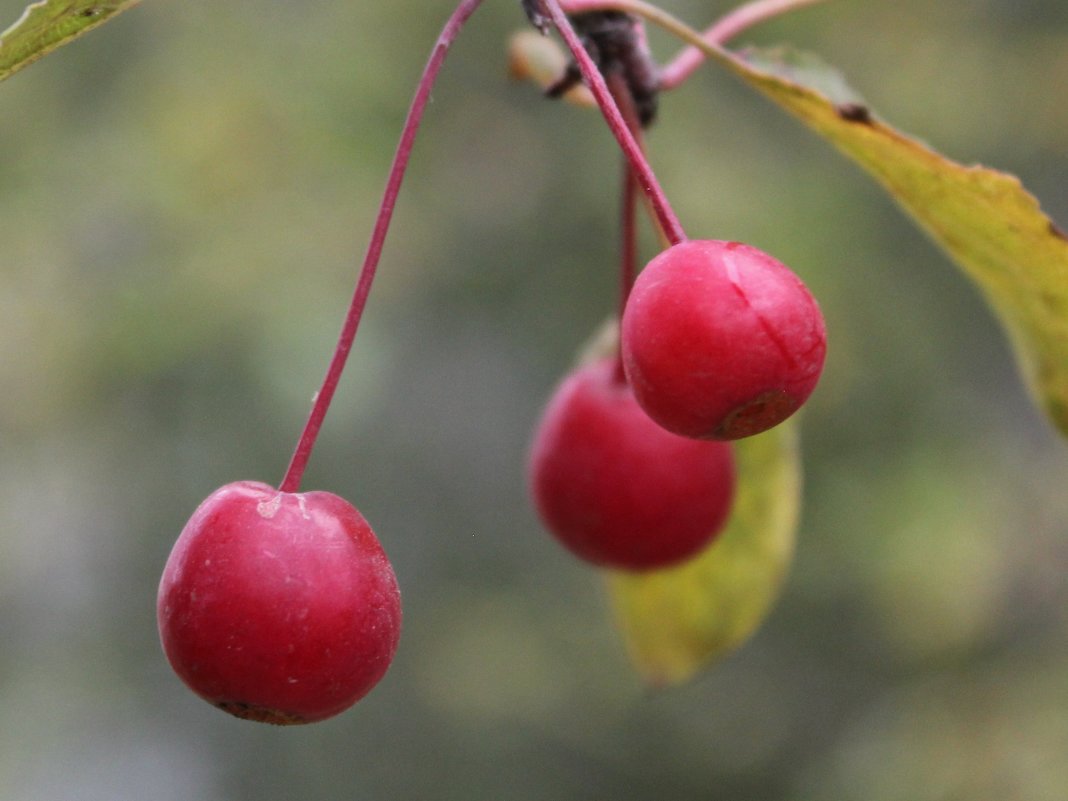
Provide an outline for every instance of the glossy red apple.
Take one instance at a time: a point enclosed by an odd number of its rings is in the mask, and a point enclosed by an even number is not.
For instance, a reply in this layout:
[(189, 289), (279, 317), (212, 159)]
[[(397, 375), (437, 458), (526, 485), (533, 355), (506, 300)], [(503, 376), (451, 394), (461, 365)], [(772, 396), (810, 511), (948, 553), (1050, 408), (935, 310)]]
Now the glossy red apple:
[(826, 329), (819, 306), (800, 279), (784, 265), (758, 249), (735, 242), (696, 240), (676, 244), (656, 256), (638, 276), (627, 302), (621, 324), (621, 349), (626, 373), (640, 405), (657, 423), (682, 436), (733, 440), (761, 432), (785, 420), (805, 402), (817, 384), (826, 356)]
[(550, 532), (577, 556), (596, 565), (639, 571), (676, 564), (699, 552), (721, 531), (730, 511), (736, 481), (730, 443), (695, 440), (672, 434), (651, 420), (640, 407), (614, 361), (610, 359), (581, 366), (562, 381), (546, 408), (534, 436), (529, 468), (531, 491), (538, 513)]
[(279, 724), (308, 723), (335, 715), (358, 701), (383, 677), (395, 653), (401, 628), (400, 597), (393, 569), (368, 523), (351, 504), (327, 492), (287, 493), (258, 482), (235, 482), (218, 489), (203, 502), (183, 529), (168, 559), (159, 588), (157, 610), (162, 646), (175, 672), (195, 692), (214, 705), (239, 717)]

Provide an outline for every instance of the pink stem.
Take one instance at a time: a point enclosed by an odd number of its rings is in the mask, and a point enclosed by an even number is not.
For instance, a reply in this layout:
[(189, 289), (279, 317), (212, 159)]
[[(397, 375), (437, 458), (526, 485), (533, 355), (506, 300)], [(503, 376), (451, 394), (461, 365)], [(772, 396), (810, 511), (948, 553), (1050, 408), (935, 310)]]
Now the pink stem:
[(544, 4), (579, 67), (584, 79), (591, 91), (623, 153), (637, 177), (639, 185), (648, 197), (663, 230), (671, 243), (676, 244), (688, 239), (640, 147), (631, 133), (600, 72), (584, 48), (566, 15), (561, 8), (559, 0), (544, 0)]
[[(621, 321), (637, 271), (637, 185), (634, 172), (625, 157), (622, 161), (621, 225), (620, 230), (620, 289), (618, 314)], [(607, 77), (607, 84), (618, 105), (628, 127), (641, 148), (642, 144), (640, 121), (628, 88), (621, 74), (617, 72)], [(620, 351), (617, 347), (615, 377), (619, 383), (625, 383), (626, 379)]]
[(331, 361), (321, 387), (315, 398), (308, 418), (279, 489), (284, 492), (296, 492), (299, 488), (306, 466), (339, 381), (352, 346), (368, 297), (417, 132), (433, 86), (449, 48), (467, 20), (481, 4), (482, 0), (462, 0), (446, 23), (427, 62), (410, 106), (390, 170), (382, 200), (352, 299)]
[[(634, 173), (629, 164), (624, 159), (621, 213), (620, 287), (619, 320), (621, 321), (637, 271), (637, 185)], [(615, 376), (618, 382), (622, 383), (626, 381), (621, 350), (617, 347)]]
[[(754, 0), (726, 14), (711, 26), (702, 34), (702, 38), (710, 44), (720, 46), (754, 25), (801, 7), (813, 4), (824, 0)], [(683, 49), (676, 58), (662, 68), (661, 75), (661, 88), (668, 91), (684, 82), (700, 65), (707, 56), (696, 47), (690, 46)], [(580, 0), (571, 0), (575, 5), (586, 5)]]
[(617, 7), (617, 3), (612, 0), (560, 0), (561, 7), (567, 15), (573, 15), (594, 11), (619, 10), (624, 10)]

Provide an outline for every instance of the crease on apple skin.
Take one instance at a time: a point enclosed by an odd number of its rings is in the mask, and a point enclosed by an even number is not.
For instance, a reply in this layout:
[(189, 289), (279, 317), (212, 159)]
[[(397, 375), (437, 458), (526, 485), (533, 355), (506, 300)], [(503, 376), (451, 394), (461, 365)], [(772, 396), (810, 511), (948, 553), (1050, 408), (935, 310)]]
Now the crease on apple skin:
[(739, 269), (732, 248), (729, 244), (722, 254), (728, 280), (746, 306), (750, 310), (761, 329), (771, 342), (773, 342), (789, 366), (794, 367), (798, 364), (786, 344), (759, 310), (750, 300), (742, 283)]

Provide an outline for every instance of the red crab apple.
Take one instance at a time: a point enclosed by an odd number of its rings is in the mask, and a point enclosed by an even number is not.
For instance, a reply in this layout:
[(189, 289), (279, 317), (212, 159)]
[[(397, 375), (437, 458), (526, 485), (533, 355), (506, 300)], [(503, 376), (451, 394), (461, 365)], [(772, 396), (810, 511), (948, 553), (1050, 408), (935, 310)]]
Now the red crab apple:
[(175, 672), (197, 695), (238, 717), (279, 724), (308, 723), (336, 715), (363, 697), (384, 675), (396, 651), (401, 625), (400, 596), (392, 567), (368, 523), (351, 504), (328, 492), (289, 493), (255, 481), (230, 483), (215, 491), (200, 505), (182, 531), (168, 559), (159, 588), (157, 611), (162, 646)]
[(689, 439), (670, 433), (652, 421), (639, 407), (614, 358), (583, 365), (565, 378), (552, 397), (535, 432), (529, 466), (531, 491), (538, 513), (551, 533), (578, 557), (597, 565), (639, 571), (675, 564), (695, 555), (720, 532), (730, 512), (736, 476), (730, 443)]
[(817, 384), (826, 357), (826, 332), (819, 306), (799, 278), (786, 266), (756, 248), (734, 242), (695, 239), (677, 244), (658, 254), (639, 275), (627, 301), (621, 325), (621, 347), (626, 374), (643, 409), (663, 427), (678, 434), (695, 438), (735, 439), (759, 433), (785, 420), (804, 403)]

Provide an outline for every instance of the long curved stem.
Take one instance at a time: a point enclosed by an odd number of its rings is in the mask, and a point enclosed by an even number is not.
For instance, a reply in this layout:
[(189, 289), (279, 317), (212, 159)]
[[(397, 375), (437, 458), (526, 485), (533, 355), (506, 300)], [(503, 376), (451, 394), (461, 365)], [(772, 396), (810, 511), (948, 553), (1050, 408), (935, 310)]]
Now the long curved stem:
[(408, 112), (390, 170), (382, 200), (350, 305), (331, 361), (279, 489), (284, 492), (294, 492), (298, 490), (309, 458), (341, 376), (360, 322), (372, 284), (417, 132), (433, 86), (449, 48), (468, 19), (480, 5), (483, 0), (462, 0), (446, 23), (432, 51), (419, 82)]
[[(620, 216), (620, 243), (619, 298), (618, 317), (621, 321), (637, 271), (637, 212), (638, 194), (635, 174), (627, 159), (622, 158), (622, 182)], [(606, 77), (607, 85), (639, 147), (643, 148), (640, 123), (635, 105), (626, 82), (620, 73), (614, 72)], [(626, 381), (621, 354), (617, 347), (615, 370), (615, 378), (620, 384)]]
[(637, 177), (639, 185), (650, 201), (661, 225), (671, 242), (675, 244), (686, 240), (686, 235), (639, 145), (631, 133), (600, 72), (586, 51), (560, 4), (559, 0), (545, 0), (544, 4), (554, 24), (566, 43), (621, 149)]
[[(622, 185), (620, 215), (621, 219), (620, 238), (620, 259), (618, 320), (621, 321), (637, 272), (637, 207), (638, 195), (636, 178), (628, 163), (624, 160), (622, 167)], [(621, 350), (616, 346), (614, 377), (618, 383), (626, 383)]]
[[(749, 28), (755, 25), (799, 8), (815, 4), (825, 0), (754, 0), (729, 12), (702, 33), (702, 39), (709, 44), (722, 45)], [(706, 56), (700, 49), (690, 46), (685, 48), (670, 62), (663, 67), (661, 74), (661, 88), (666, 89), (674, 88), (683, 82), (700, 66)]]

